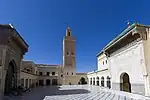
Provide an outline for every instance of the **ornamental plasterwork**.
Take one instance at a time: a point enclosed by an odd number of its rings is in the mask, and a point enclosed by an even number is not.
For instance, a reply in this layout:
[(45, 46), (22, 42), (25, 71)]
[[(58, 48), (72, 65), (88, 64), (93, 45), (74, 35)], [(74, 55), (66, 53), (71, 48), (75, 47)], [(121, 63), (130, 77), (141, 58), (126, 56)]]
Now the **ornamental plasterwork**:
[(140, 27), (135, 27), (132, 32), (132, 35), (137, 34), (139, 34), (141, 39), (143, 40), (147, 40), (147, 35), (148, 35), (146, 31), (146, 28)]
[[(122, 52), (118, 55), (117, 54), (114, 58), (113, 56), (113, 63), (118, 64), (116, 65), (121, 65), (121, 62), (126, 63), (130, 62), (133, 58), (134, 60), (136, 56), (136, 58), (140, 56), (139, 53), (140, 55), (140, 53), (136, 51), (140, 49), (136, 47), (137, 48), (132, 47), (134, 48), (131, 48), (127, 50)], [(134, 52), (134, 53), (133, 54), (133, 52)], [(124, 65), (124, 64), (123, 63), (123, 65)]]
[(137, 41), (134, 41), (130, 43), (116, 51), (112, 54), (110, 55), (112, 56), (117, 55), (122, 52), (135, 45), (136, 45)]
[(8, 46), (7, 48), (8, 52), (9, 52), (14, 55), (17, 55), (15, 50), (11, 47)]

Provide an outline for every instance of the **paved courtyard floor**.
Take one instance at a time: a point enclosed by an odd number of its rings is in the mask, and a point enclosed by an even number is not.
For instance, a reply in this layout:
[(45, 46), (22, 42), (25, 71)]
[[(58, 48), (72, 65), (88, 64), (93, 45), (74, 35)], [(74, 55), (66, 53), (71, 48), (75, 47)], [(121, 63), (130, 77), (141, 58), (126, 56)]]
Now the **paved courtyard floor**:
[(150, 99), (140, 95), (134, 94), (119, 91), (109, 90), (111, 89), (102, 88), (98, 86), (80, 85), (64, 85), (59, 87), (55, 86), (51, 86), (39, 87), (34, 89), (30, 92), (26, 93), (24, 93), (22, 97), (16, 97), (13, 99), (9, 99), (12, 100), (150, 100)]

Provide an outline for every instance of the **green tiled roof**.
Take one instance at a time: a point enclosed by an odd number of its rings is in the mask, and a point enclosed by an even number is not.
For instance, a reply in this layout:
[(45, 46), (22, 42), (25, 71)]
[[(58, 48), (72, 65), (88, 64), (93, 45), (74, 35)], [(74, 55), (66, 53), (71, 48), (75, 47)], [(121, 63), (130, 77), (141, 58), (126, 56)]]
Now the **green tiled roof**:
[(126, 29), (120, 34), (110, 42), (109, 41), (109, 45), (108, 43), (104, 48), (105, 49), (106, 48), (115, 42), (120, 38), (126, 34), (128, 32), (135, 27), (135, 24), (132, 24), (131, 26)]
[(140, 24), (134, 23), (129, 27), (127, 28), (120, 34), (106, 45), (97, 55), (98, 57), (101, 53), (102, 55), (102, 53), (105, 49), (109, 47), (115, 42), (125, 35), (136, 26), (146, 27), (150, 27), (150, 26), (146, 25), (144, 25)]

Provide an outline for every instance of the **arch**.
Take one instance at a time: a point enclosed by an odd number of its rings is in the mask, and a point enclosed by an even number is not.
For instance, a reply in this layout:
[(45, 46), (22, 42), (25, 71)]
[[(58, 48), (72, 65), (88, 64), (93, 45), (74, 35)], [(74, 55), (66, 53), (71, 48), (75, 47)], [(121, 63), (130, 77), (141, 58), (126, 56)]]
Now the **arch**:
[(31, 87), (32, 83), (31, 79), (29, 79), (29, 87)]
[(111, 88), (111, 83), (110, 78), (111, 77), (107, 76), (107, 87), (110, 88)]
[(28, 79), (26, 79), (25, 82), (25, 87), (28, 88)]
[(92, 78), (90, 78), (90, 85), (92, 85)]
[(96, 80), (97, 78), (97, 83), (96, 81), (98, 87), (99, 85), (99, 77), (97, 76)]
[(81, 77), (79, 81), (80, 83), (81, 84), (87, 84), (87, 83), (84, 77)]
[(129, 75), (125, 72), (121, 74), (120, 77), (120, 90), (123, 91), (127, 92), (131, 92), (131, 87)]
[(46, 84), (47, 86), (50, 85), (50, 79), (46, 79)]
[(52, 85), (57, 85), (57, 79), (52, 79)]
[(5, 81), (4, 94), (5, 95), (9, 95), (13, 90), (17, 88), (17, 68), (16, 64), (14, 60), (13, 60), (9, 62), (8, 67), (6, 72)]
[(24, 86), (24, 78), (22, 78), (21, 81), (21, 86), (25, 87)]
[(95, 85), (95, 76), (93, 79), (93, 85)]
[(104, 86), (104, 77), (102, 75), (101, 80), (101, 86), (105, 87)]
[(39, 80), (39, 86), (44, 86), (44, 80)]

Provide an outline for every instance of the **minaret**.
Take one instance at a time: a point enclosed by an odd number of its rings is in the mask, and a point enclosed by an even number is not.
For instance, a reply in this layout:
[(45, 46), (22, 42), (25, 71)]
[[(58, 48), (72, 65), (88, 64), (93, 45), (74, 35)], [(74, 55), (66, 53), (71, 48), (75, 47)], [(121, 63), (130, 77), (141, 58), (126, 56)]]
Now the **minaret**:
[(63, 40), (63, 63), (64, 71), (65, 73), (63, 74), (70, 76), (71, 76), (76, 74), (76, 51), (75, 44), (76, 40), (73, 38), (70, 27), (69, 26), (66, 30), (66, 35)]

